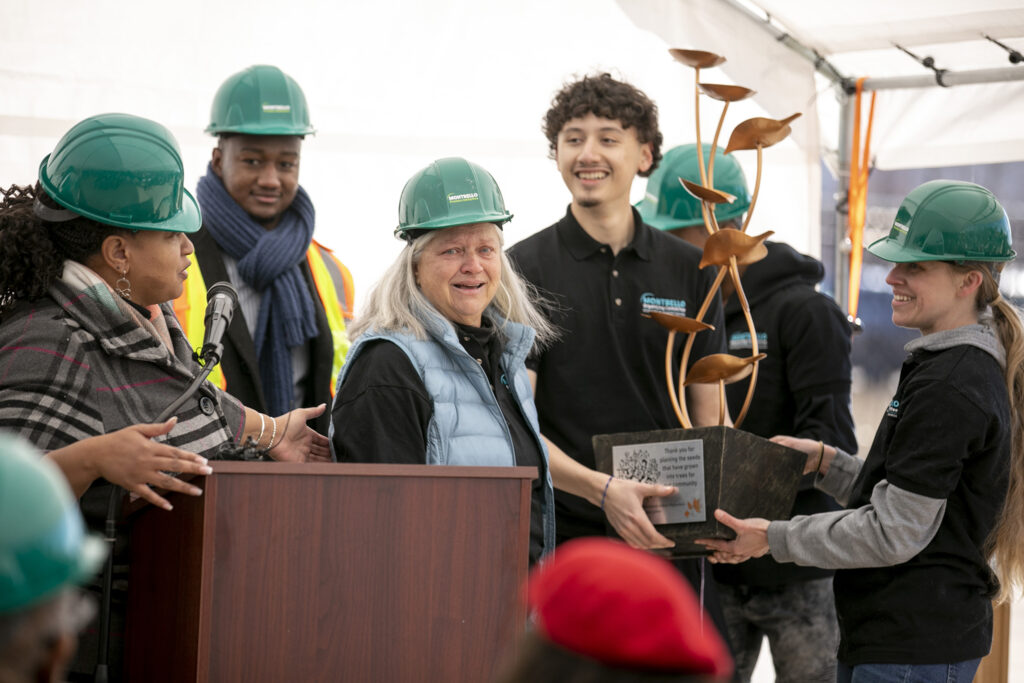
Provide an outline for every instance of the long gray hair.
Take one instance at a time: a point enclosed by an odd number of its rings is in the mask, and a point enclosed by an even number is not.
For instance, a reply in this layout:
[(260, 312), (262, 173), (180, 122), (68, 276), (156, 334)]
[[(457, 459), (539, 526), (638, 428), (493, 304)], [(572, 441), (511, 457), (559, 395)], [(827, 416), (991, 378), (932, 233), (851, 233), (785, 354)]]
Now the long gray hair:
[[(428, 338), (423, 323), (416, 314), (416, 310), (433, 310), (442, 315), (421, 292), (415, 281), (415, 269), (425, 248), (445, 230), (434, 230), (419, 237), (407, 245), (370, 292), (367, 302), (348, 329), (349, 336), (353, 341), (370, 329), (381, 331), (405, 331), (421, 339)], [(536, 331), (535, 346), (543, 347), (558, 338), (556, 329), (540, 311), (538, 305), (545, 303), (533, 287), (518, 275), (505, 253), (500, 250), (501, 270), (498, 289), (487, 310), (494, 310), (507, 320), (531, 327)], [(500, 244), (504, 244), (502, 231), (496, 227)]]

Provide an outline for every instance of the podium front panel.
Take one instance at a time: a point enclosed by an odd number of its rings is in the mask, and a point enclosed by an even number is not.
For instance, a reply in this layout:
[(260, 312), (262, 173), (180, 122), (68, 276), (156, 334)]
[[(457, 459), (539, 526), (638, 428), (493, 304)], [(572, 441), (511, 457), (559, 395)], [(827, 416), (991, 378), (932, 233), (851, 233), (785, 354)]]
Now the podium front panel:
[(206, 490), (200, 499), (177, 496), (173, 513), (150, 508), (137, 513), (132, 534), (133, 553), (130, 598), (129, 680), (210, 681), (488, 681), (525, 626), (525, 613), (517, 595), (526, 577), (528, 558), (530, 482), (537, 472), (532, 468), (479, 468), (379, 465), (307, 465), (214, 462), (214, 475), (193, 480)]

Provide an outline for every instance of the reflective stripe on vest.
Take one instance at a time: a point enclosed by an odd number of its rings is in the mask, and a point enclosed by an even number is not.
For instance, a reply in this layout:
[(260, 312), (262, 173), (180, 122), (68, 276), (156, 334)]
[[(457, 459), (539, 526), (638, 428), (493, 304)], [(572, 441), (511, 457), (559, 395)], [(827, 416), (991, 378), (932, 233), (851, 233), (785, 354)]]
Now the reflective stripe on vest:
[[(348, 271), (333, 255), (329, 250), (314, 241), (307, 252), (307, 258), (315, 285), (325, 311), (332, 337), (333, 353), (330, 383), (330, 393), (333, 399), (335, 394), (338, 375), (344, 363), (350, 344), (346, 331), (345, 318), (346, 311), (351, 309), (350, 297), (351, 293), (351, 276), (345, 277)], [(343, 309), (341, 301), (346, 302)]]
[[(330, 250), (313, 241), (306, 254), (319, 299), (325, 312), (332, 338), (333, 352), (330, 385), (331, 397), (335, 394), (337, 377), (343, 364), (350, 344), (346, 331), (345, 318), (351, 318), (351, 301), (354, 289), (350, 273), (333, 255)], [(198, 350), (203, 343), (207, 288), (194, 254), (188, 256), (191, 263), (182, 296), (174, 301), (175, 313), (191, 346)], [(211, 374), (208, 379), (222, 389), (226, 389), (226, 381), (219, 366)]]
[[(353, 319), (354, 283), (350, 271), (333, 254), (332, 250), (313, 240), (311, 247), (316, 246), (324, 257), (322, 260), (333, 282), (335, 291), (339, 296), (333, 298), (332, 301), (339, 301), (341, 306), (344, 320), (349, 320)], [(311, 270), (314, 265), (310, 259)], [(313, 257), (307, 254), (307, 260)]]

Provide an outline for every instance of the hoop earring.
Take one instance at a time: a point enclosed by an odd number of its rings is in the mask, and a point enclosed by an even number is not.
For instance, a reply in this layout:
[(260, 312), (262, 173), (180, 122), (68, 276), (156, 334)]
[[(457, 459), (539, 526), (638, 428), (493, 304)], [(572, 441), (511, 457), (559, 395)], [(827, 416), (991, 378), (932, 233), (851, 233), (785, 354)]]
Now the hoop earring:
[(131, 286), (130, 282), (127, 278), (127, 269), (123, 271), (119, 271), (121, 277), (116, 281), (114, 286), (117, 293), (126, 300), (130, 300), (131, 294)]

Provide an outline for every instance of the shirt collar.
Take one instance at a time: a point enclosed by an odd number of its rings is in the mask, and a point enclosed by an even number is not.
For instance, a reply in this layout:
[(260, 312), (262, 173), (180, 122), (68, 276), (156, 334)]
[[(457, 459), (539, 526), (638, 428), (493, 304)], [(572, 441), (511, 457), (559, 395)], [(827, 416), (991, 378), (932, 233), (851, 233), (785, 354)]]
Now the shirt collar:
[(148, 320), (152, 320), (152, 312), (146, 308), (130, 300), (125, 299), (125, 303), (126, 303), (134, 309), (142, 316)]
[[(557, 224), (556, 229), (561, 239), (572, 256), (577, 260), (585, 260), (607, 246), (591, 237), (582, 227), (572, 213), (571, 206), (567, 209), (565, 217)], [(635, 227), (633, 240), (624, 248), (623, 252), (633, 251), (641, 260), (648, 261), (653, 247), (652, 228), (644, 223), (638, 211), (632, 207), (633, 218)]]
[(482, 316), (482, 325), (478, 327), (454, 322), (460, 336), (469, 336), (482, 346), (487, 346), (495, 335), (496, 329), (490, 319), (486, 316)]

